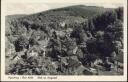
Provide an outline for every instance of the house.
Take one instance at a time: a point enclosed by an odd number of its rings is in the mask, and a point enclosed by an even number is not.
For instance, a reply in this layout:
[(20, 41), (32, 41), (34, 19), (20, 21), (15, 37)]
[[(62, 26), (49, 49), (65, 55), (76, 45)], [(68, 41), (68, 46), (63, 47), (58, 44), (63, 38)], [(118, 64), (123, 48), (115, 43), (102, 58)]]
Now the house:
[(20, 55), (17, 55), (17, 54), (12, 58), (13, 62), (17, 63), (16, 62), (21, 59)]
[(46, 55), (46, 46), (44, 45), (42, 46), (41, 47), (41, 52), (38, 54), (41, 54), (44, 58)]
[(58, 37), (59, 36), (64, 37), (65, 33), (64, 31), (55, 31)]
[(81, 65), (81, 63), (78, 59), (77, 56), (72, 56), (67, 60), (68, 64), (68, 67), (72, 69), (73, 70), (77, 68)]
[(33, 49), (30, 53), (30, 56), (38, 56), (38, 53), (34, 50)]
[(100, 59), (96, 59), (94, 62), (94, 64), (95, 66), (100, 64), (104, 62)]
[(23, 51), (15, 53), (15, 54), (12, 59), (13, 61), (17, 61), (21, 59), (24, 54), (25, 56), (25, 50), (26, 52), (25, 48)]
[(58, 68), (59, 64), (58, 62), (52, 62), (53, 67), (56, 69)]
[(70, 36), (69, 37), (71, 36), (71, 32), (74, 30), (71, 28), (67, 28), (66, 31), (66, 36)]
[(7, 42), (7, 48), (6, 46), (5, 53), (6, 57), (10, 57), (11, 55), (11, 54), (15, 53), (15, 46), (13, 44), (9, 43), (9, 45)]
[(46, 53), (46, 45), (42, 45), (38, 46), (34, 45), (36, 46), (31, 47), (27, 53), (27, 56), (29, 57), (36, 56), (34, 57), (41, 56), (45, 57)]
[(114, 60), (115, 68), (118, 72), (119, 67), (120, 68), (123, 69), (123, 54), (121, 55), (117, 55)]
[(94, 74), (87, 69), (86, 68), (83, 72), (84, 75), (92, 75)]
[(115, 58), (117, 54), (116, 53), (115, 51), (111, 53), (111, 57)]
[(98, 73), (97, 69), (93, 68), (89, 68), (89, 71), (93, 73), (93, 74), (97, 74)]
[(73, 50), (73, 54), (77, 54), (76, 53), (78, 49), (77, 45)]
[(40, 51), (38, 50), (41, 50), (36, 48), (38, 47), (33, 46), (35, 47), (31, 47), (27, 54), (27, 56), (28, 58), (33, 57), (37, 57)]
[(63, 27), (65, 26), (65, 22), (60, 22), (60, 26)]
[(61, 63), (64, 65), (68, 65), (67, 58), (68, 57), (61, 57)]
[(82, 65), (78, 67), (75, 71), (75, 75), (79, 75), (83, 74), (83, 72), (85, 69), (86, 68)]

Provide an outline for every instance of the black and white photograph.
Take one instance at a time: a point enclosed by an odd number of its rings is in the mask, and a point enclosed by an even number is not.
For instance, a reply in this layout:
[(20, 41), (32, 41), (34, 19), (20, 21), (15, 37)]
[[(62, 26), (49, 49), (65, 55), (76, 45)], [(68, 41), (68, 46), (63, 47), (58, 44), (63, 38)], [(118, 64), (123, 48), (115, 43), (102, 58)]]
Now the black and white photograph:
[(2, 43), (5, 45), (5, 68), (5, 75), (59, 75), (68, 76), (68, 75), (72, 76), (76, 75), (81, 76), (123, 76), (124, 74), (124, 34), (124, 7), (122, 3), (77, 3), (73, 2), (67, 3), (27, 3), (22, 3), (8, 3), (6, 6), (6, 10), (4, 10), (6, 14), (5, 17), (5, 42)]

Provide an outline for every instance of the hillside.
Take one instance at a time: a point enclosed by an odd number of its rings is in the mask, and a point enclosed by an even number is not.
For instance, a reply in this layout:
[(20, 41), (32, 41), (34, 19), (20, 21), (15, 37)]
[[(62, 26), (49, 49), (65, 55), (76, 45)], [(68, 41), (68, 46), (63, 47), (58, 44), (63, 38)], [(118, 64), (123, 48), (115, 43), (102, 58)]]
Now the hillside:
[(25, 17), (26, 19), (38, 22), (42, 21), (40, 22), (49, 22), (49, 21), (51, 22), (55, 22), (62, 21), (66, 19), (68, 20), (69, 19), (68, 17), (70, 16), (75, 17), (90, 18), (97, 15), (98, 14), (100, 14), (106, 11), (112, 10), (110, 9), (100, 7), (86, 6), (82, 5), (78, 5), (76, 6), (71, 6), (62, 8), (54, 9), (49, 10), (44, 12), (33, 14), (27, 17)]
[[(97, 70), (92, 64), (94, 64), (98, 60), (102, 61), (103, 62), (99, 64), (107, 71), (112, 72), (107, 69), (111, 66), (109, 65), (107, 57), (109, 60), (113, 66), (115, 61), (118, 61), (117, 57), (120, 56), (118, 57), (123, 57), (123, 51), (122, 53), (123, 47), (123, 12), (122, 8), (112, 9), (105, 8), (92, 6), (76, 5), (77, 6), (72, 6), (61, 8), (53, 9), (38, 13), (27, 15), (18, 15), (6, 16), (6, 35), (5, 33), (6, 41), (6, 74), (30, 75), (82, 75), (95, 74), (99, 74), (101, 73), (90, 72), (92, 71), (88, 68), (93, 68)], [(122, 72), (120, 72), (116, 74), (122, 74)], [(121, 69), (122, 71), (122, 65), (121, 67), (120, 65)], [(98, 71), (102, 71), (104, 70), (100, 70)]]

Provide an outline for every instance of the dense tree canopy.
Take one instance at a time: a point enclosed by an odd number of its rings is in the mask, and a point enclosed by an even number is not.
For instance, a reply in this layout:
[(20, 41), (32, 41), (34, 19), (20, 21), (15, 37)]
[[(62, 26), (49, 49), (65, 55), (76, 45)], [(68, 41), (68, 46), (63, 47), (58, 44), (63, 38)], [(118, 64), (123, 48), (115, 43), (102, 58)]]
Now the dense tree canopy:
[[(96, 8), (91, 7), (92, 11), (87, 8), (85, 10), (89, 11), (88, 12), (82, 11), (84, 10), (84, 6), (80, 6), (80, 8), (77, 12), (74, 8), (74, 7), (61, 9), (53, 10), (52, 10), (48, 12), (40, 13), (23, 17), (15, 19), (10, 20), (8, 23), (6, 32), (5, 37), (6, 35), (7, 39), (6, 43), (9, 45), (14, 46), (15, 52), (10, 54), (18, 54), (18, 56), (12, 57), (13, 59), (10, 58), (10, 61), (16, 61), (16, 62), (9, 65), (11, 69), (10, 70), (8, 74), (17, 74), (21, 75), (25, 74), (32, 75), (36, 75), (63, 74), (63, 75), (67, 74), (78, 74), (77, 71), (82, 74), (87, 74), (85, 73), (84, 73), (86, 67), (92, 67), (91, 63), (93, 63), (100, 58), (103, 62), (103, 66), (105, 62), (105, 66), (111, 67), (107, 64), (106, 66), (107, 57), (114, 60), (119, 60), (122, 58), (117, 58), (123, 55), (122, 51), (123, 47), (123, 8), (111, 9), (107, 9), (105, 12), (103, 9), (102, 13)], [(10, 47), (5, 49), (7, 50), (5, 51), (10, 51)], [(23, 55), (19, 55), (20, 52)], [(81, 69), (79, 71), (76, 69)], [(78, 10), (79, 8), (75, 7)], [(84, 69), (84, 71), (81, 70), (82, 69)]]

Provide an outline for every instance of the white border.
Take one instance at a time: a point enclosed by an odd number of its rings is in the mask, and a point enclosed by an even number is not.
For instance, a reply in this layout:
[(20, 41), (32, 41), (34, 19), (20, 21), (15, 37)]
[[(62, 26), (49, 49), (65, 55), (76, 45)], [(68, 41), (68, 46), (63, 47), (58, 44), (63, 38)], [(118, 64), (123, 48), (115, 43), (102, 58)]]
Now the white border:
[[(127, 79), (127, 0), (2, 0), (1, 2), (2, 6), (1, 11), (1, 80), (4, 81), (126, 81)], [(54, 80), (48, 79), (37, 79), (38, 76), (35, 76), (31, 75), (35, 78), (33, 79), (8, 79), (9, 75), (5, 75), (5, 51), (4, 53), (5, 49), (5, 8), (4, 10), (6, 3), (28, 3), (26, 2), (37, 3), (71, 3), (69, 2), (78, 3), (83, 3), (81, 2), (88, 3), (104, 3), (104, 4), (112, 2), (115, 3), (122, 3), (123, 1), (124, 7), (124, 75), (120, 76), (81, 76), (83, 75), (77, 76), (66, 76), (56, 75), (57, 77), (57, 79), (52, 79)], [(18, 77), (20, 78), (24, 76), (13, 75), (13, 77)], [(47, 75), (48, 76), (43, 75), (41, 76), (44, 77), (50, 77)], [(49, 76), (52, 77), (56, 77), (54, 76)], [(11, 74), (10, 78), (12, 76)]]

